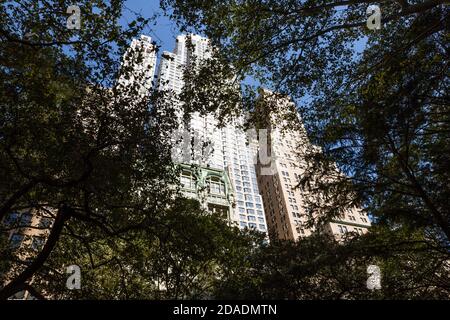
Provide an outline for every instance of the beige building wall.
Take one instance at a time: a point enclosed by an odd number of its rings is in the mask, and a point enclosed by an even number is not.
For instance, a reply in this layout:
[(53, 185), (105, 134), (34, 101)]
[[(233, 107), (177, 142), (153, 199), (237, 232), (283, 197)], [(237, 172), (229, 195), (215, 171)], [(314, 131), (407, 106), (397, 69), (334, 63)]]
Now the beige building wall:
[[(263, 161), (257, 161), (257, 174), (264, 205), (269, 232), (273, 238), (296, 240), (308, 236), (315, 231), (313, 227), (305, 224), (311, 216), (316, 218), (319, 213), (311, 211), (306, 204), (308, 199), (315, 201), (323, 201), (321, 195), (310, 193), (297, 187), (307, 164), (301, 155), (307, 150), (321, 151), (318, 147), (312, 145), (309, 141), (304, 127), (292, 101), (287, 97), (274, 94), (265, 90), (260, 92), (260, 98), (257, 112), (260, 116), (259, 127), (267, 129), (268, 156), (271, 161), (270, 165)], [(349, 207), (341, 216), (332, 220), (325, 225), (325, 230), (339, 240), (343, 236), (351, 231), (360, 234), (366, 233), (371, 224), (366, 214), (358, 208)], [(336, 167), (334, 172), (324, 179), (334, 179), (342, 175)], [(292, 121), (297, 122), (297, 126), (292, 130)], [(260, 139), (263, 132), (259, 131)]]
[(32, 250), (39, 251), (42, 247), (48, 235), (50, 228), (53, 223), (53, 216), (54, 210), (44, 209), (33, 209), (27, 210), (14, 211), (5, 216), (2, 224), (8, 232), (8, 236), (11, 246), (18, 249), (26, 247), (31, 247)]
[[(52, 225), (53, 225), (55, 209), (42, 208), (40, 209), (26, 209), (17, 211), (13, 211), (6, 215), (1, 222), (1, 226), (6, 232), (10, 247), (13, 249), (13, 254), (21, 261), (26, 261), (37, 255), (42, 249), (47, 239)], [(20, 291), (10, 299), (34, 299), (28, 291)], [(2, 276), (2, 281), (8, 282), (8, 278), (12, 275), (6, 274)]]

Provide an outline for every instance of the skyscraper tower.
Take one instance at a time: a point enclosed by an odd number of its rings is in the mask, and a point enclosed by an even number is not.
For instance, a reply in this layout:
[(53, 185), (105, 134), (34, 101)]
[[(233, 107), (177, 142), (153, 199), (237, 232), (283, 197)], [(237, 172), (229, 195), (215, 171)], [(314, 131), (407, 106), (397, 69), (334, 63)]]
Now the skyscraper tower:
[[(312, 212), (307, 203), (312, 200), (316, 203), (327, 200), (318, 192), (312, 193), (296, 188), (307, 167), (305, 149), (311, 149), (315, 152), (321, 152), (320, 148), (311, 144), (293, 103), (288, 97), (265, 90), (261, 90), (258, 105), (259, 112), (265, 120), (263, 125), (268, 134), (268, 144), (270, 163), (263, 164), (258, 161), (257, 166), (258, 181), (262, 194), (271, 236), (282, 239), (298, 240), (315, 232), (314, 228), (305, 227), (305, 221), (311, 217), (317, 217), (318, 212)], [(340, 216), (333, 219), (325, 224), (324, 231), (338, 240), (349, 232), (361, 234), (366, 233), (371, 224), (367, 214), (359, 208), (348, 206)], [(330, 181), (344, 177), (337, 167), (320, 178)], [(298, 122), (295, 128), (286, 125), (286, 118), (291, 119), (297, 118)]]
[(141, 96), (149, 95), (151, 89), (154, 85), (153, 81), (156, 68), (156, 47), (150, 36), (141, 35), (140, 39), (133, 39), (130, 46), (124, 55), (121, 68), (125, 70), (126, 75), (121, 75), (118, 80), (118, 83), (124, 87), (130, 84), (136, 85), (137, 93), (132, 93)]
[[(206, 187), (208, 194), (203, 196), (210, 211), (224, 211), (214, 205), (222, 202), (228, 204), (228, 210), (227, 217), (232, 224), (243, 228), (251, 228), (267, 234), (267, 228), (262, 200), (257, 183), (254, 161), (257, 145), (252, 142), (247, 143), (247, 134), (238, 128), (244, 119), (238, 118), (231, 122), (223, 128), (219, 128), (217, 119), (212, 114), (204, 115), (193, 113), (187, 128), (192, 136), (199, 141), (201, 146), (207, 145), (209, 149), (206, 153), (202, 150), (194, 150), (189, 159), (184, 158), (179, 162), (184, 163), (182, 181), (185, 193), (198, 197), (202, 192), (198, 192), (199, 188)], [(197, 63), (210, 57), (212, 48), (208, 39), (197, 35), (181, 35), (176, 38), (176, 45), (173, 52), (163, 52), (158, 71), (158, 78), (157, 89), (162, 90), (173, 90), (176, 95), (180, 93), (184, 85), (183, 76), (184, 68), (196, 59)], [(173, 101), (179, 103), (181, 112), (181, 102)], [(193, 45), (190, 49), (189, 41)], [(181, 119), (180, 113), (180, 126), (182, 126)]]

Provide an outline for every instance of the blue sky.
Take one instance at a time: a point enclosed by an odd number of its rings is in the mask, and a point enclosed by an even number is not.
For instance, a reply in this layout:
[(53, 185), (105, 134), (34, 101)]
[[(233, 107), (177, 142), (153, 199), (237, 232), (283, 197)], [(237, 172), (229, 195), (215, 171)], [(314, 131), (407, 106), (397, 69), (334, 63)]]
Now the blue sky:
[[(150, 18), (155, 14), (159, 14), (155, 25), (150, 25), (145, 29), (143, 33), (150, 36), (154, 40), (161, 46), (161, 48), (158, 54), (158, 64), (163, 51), (174, 51), (176, 35), (182, 34), (181, 33), (175, 22), (171, 21), (168, 17), (164, 16), (163, 12), (159, 6), (159, 0), (151, 0), (147, 1), (143, 0), (127, 0), (125, 4), (125, 8), (122, 22), (131, 21), (134, 12), (139, 13), (146, 18)], [(244, 81), (245, 84), (258, 85), (258, 82), (252, 78), (248, 77)]]
[[(176, 35), (182, 34), (181, 33), (175, 22), (171, 21), (168, 17), (164, 16), (163, 12), (160, 8), (159, 4), (159, 0), (127, 0), (125, 3), (125, 8), (123, 13), (122, 24), (131, 21), (134, 16), (133, 12), (139, 13), (146, 18), (150, 18), (157, 13), (158, 17), (155, 25), (151, 24), (144, 30), (143, 34), (150, 36), (154, 40), (161, 46), (158, 56), (158, 64), (163, 51), (173, 51), (175, 44)], [(355, 54), (362, 52), (368, 39), (364, 38), (356, 42), (354, 45)], [(247, 77), (244, 81), (244, 83), (256, 86), (260, 83), (251, 77)]]
[(163, 15), (163, 13), (159, 6), (159, 0), (129, 0), (125, 2), (124, 18), (123, 16), (124, 21), (131, 18), (134, 12), (140, 13), (143, 17), (149, 18), (156, 14), (160, 14), (155, 25), (150, 25), (144, 30), (144, 34), (148, 35), (161, 46), (160, 55), (163, 50), (172, 51), (175, 45), (175, 37), (180, 34), (180, 32), (175, 23)]

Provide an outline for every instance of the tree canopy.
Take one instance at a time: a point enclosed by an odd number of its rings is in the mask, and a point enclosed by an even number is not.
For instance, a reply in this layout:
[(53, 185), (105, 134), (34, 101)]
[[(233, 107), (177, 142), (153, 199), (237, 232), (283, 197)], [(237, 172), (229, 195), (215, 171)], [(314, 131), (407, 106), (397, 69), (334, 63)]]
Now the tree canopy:
[[(371, 1), (299, 1), (295, 0), (277, 1), (192, 1), (162, 0), (162, 5), (168, 15), (187, 31), (200, 32), (208, 36), (226, 61), (232, 65), (242, 78), (249, 76), (275, 93), (288, 95), (295, 101), (311, 142), (320, 148), (309, 146), (309, 142), (299, 141), (299, 161), (309, 165), (298, 187), (316, 193), (324, 194), (327, 199), (326, 205), (311, 200), (307, 205), (327, 220), (337, 217), (349, 204), (363, 207), (372, 217), (378, 241), (392, 241), (384, 250), (385, 263), (389, 263), (387, 256), (396, 255), (395, 249), (399, 243), (411, 256), (402, 255), (397, 265), (398, 269), (388, 271), (406, 277), (410, 274), (406, 265), (425, 259), (432, 265), (440, 265), (431, 274), (437, 276), (448, 298), (448, 266), (450, 211), (448, 204), (449, 186), (449, 155), (448, 44), (448, 8), (443, 1), (378, 1), (381, 12), (381, 29), (373, 29), (366, 26), (368, 18), (366, 11)], [(396, 293), (382, 290), (386, 296), (420, 297), (418, 287), (436, 288), (424, 276), (420, 284), (414, 280), (396, 280), (409, 283), (409, 288)], [(347, 178), (335, 179), (323, 179), (336, 164)], [(416, 241), (423, 241), (429, 247), (427, 257), (417, 255)], [(244, 108), (253, 111), (255, 93), (242, 98)], [(289, 257), (294, 267), (300, 267), (294, 257)], [(292, 122), (289, 129), (300, 130), (296, 123)], [(300, 282), (304, 275), (296, 274)]]
[[(409, 1), (380, 1), (382, 28), (376, 31), (366, 27), (368, 1), (307, 1), (285, 0), (195, 1), (161, 0), (161, 5), (183, 30), (199, 32), (208, 36), (217, 50), (203, 65), (193, 65), (184, 72), (186, 85), (180, 96), (186, 112), (215, 113), (223, 123), (245, 110), (255, 115), (256, 95), (253, 86), (238, 84), (248, 76), (277, 93), (286, 94), (294, 98), (311, 142), (318, 146), (300, 154), (298, 160), (309, 165), (297, 188), (323, 193), (329, 200), (327, 207), (313, 201), (307, 204), (325, 219), (336, 217), (349, 203), (360, 206), (371, 215), (374, 225), (366, 236), (352, 234), (342, 243), (320, 233), (297, 242), (262, 239), (260, 234), (231, 227), (219, 217), (206, 213), (197, 201), (183, 198), (177, 188), (178, 170), (171, 160), (170, 132), (177, 126), (170, 92), (152, 90), (146, 95), (140, 94), (141, 84), (150, 79), (138, 78), (124, 60), (141, 61), (143, 53), (123, 57), (132, 38), (137, 37), (154, 18), (146, 19), (137, 14), (126, 27), (119, 24), (125, 1), (77, 1), (82, 13), (80, 29), (67, 28), (69, 1), (20, 1), (1, 3), (0, 9), (0, 299), (7, 299), (25, 289), (37, 298), (117, 299), (232, 298), (329, 299), (448, 298), (450, 289), (449, 242), (450, 232), (449, 185), (450, 143), (448, 91), (448, 8), (439, 0)], [(46, 214), (51, 220), (42, 248), (21, 247), (19, 252), (7, 241), (11, 230), (26, 228), (16, 221), (6, 223), (9, 214), (32, 209)], [(81, 290), (66, 289), (67, 265), (80, 265), (83, 279)], [(382, 290), (367, 290), (367, 265), (376, 264), (382, 269)], [(333, 180), (321, 178), (336, 164), (346, 178)], [(248, 118), (247, 126), (256, 126), (256, 116)], [(299, 151), (310, 145), (299, 140)], [(116, 79), (136, 79), (124, 85)], [(289, 128), (298, 129), (293, 121)]]

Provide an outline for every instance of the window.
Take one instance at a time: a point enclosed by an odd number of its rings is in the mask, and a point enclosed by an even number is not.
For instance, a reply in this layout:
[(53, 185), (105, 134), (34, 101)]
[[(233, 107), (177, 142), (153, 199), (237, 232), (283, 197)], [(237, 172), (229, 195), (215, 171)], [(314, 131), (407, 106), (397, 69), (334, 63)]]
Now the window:
[(247, 223), (242, 221), (240, 222), (240, 226), (244, 228), (247, 227)]
[(259, 229), (263, 231), (266, 231), (266, 229), (265, 225), (261, 224), (259, 224)]
[(32, 219), (32, 215), (29, 213), (25, 213), (21, 215), (20, 224), (22, 226), (30, 226), (31, 224)]
[(247, 209), (247, 214), (254, 214), (254, 209)]
[(44, 245), (45, 241), (44, 237), (40, 237), (36, 236), (32, 238), (31, 248), (36, 251), (40, 251)]
[(241, 207), (239, 207), (239, 212), (241, 213), (245, 213), (245, 208)]
[(248, 216), (248, 221), (255, 222), (256, 221), (256, 217), (254, 216)]
[(257, 210), (258, 209), (262, 209), (262, 205), (258, 203), (256, 205)]
[(194, 189), (195, 187), (195, 180), (191, 172), (186, 170), (182, 172), (181, 178), (180, 180), (182, 187), (190, 189)]
[(258, 217), (258, 222), (260, 223), (264, 223), (264, 218), (260, 217)]
[(340, 233), (344, 233), (343, 229), (341, 225), (338, 225), (338, 228)]
[(249, 228), (254, 229), (256, 229), (257, 226), (256, 223), (249, 222), (249, 224), (248, 222)]
[(253, 207), (253, 203), (251, 202), (247, 202), (245, 203), (247, 207)]
[(225, 195), (225, 183), (218, 177), (208, 177), (207, 180), (207, 184), (209, 188), (209, 192), (212, 194)]
[(262, 216), (263, 214), (264, 213), (260, 210), (257, 210), (257, 214)]
[(12, 235), (10, 241), (12, 249), (13, 248), (18, 248), (21, 244), (24, 238), (24, 235), (15, 233), (17, 234), (15, 234)]
[(14, 225), (18, 222), (19, 215), (20, 214), (16, 212), (12, 212), (8, 214), (5, 219), (4, 222), (6, 225), (6, 226), (10, 227)]
[(240, 220), (247, 220), (245, 215), (241, 214), (240, 215)]
[(52, 223), (52, 219), (48, 217), (41, 217), (39, 221), (39, 223), (38, 227), (41, 228), (48, 228), (50, 227)]
[(245, 196), (245, 200), (250, 201), (254, 200), (252, 199), (254, 198), (250, 195), (246, 194)]

